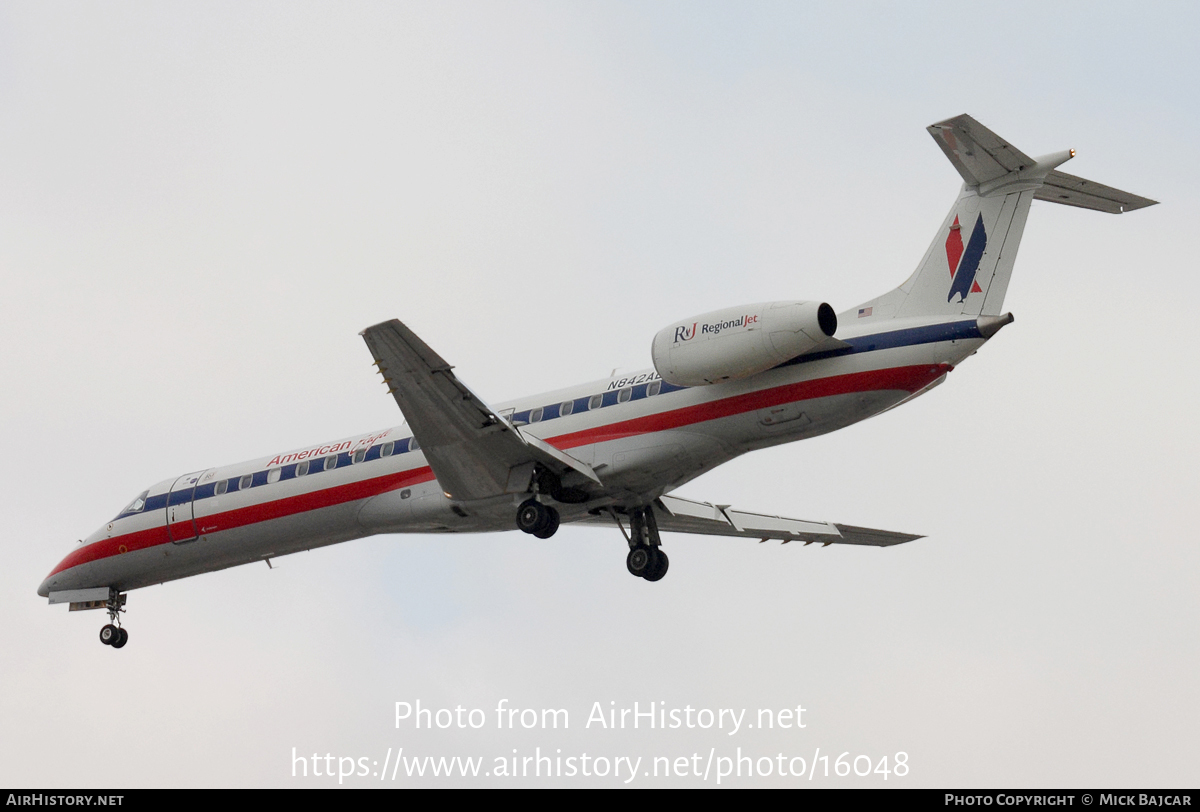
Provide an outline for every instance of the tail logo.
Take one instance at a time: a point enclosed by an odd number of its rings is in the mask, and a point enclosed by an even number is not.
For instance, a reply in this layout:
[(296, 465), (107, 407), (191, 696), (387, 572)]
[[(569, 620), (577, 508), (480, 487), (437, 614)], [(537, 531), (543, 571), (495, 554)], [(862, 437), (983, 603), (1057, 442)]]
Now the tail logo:
[(956, 216), (946, 241), (945, 247), (952, 284), (946, 301), (951, 302), (957, 292), (964, 302), (969, 293), (981, 293), (982, 289), (976, 280), (976, 275), (987, 244), (987, 234), (980, 214), (964, 251), (959, 220)]

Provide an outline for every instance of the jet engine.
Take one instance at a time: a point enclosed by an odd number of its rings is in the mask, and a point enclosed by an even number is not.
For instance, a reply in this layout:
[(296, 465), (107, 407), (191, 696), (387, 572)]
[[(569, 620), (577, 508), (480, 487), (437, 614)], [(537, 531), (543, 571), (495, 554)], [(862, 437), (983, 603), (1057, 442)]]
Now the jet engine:
[(832, 337), (837, 327), (837, 316), (829, 304), (804, 301), (779, 301), (728, 308), (679, 321), (663, 329), (655, 336), (652, 346), (652, 356), (655, 369), (664, 380), (674, 385), (699, 386), (746, 378), (816, 349)]

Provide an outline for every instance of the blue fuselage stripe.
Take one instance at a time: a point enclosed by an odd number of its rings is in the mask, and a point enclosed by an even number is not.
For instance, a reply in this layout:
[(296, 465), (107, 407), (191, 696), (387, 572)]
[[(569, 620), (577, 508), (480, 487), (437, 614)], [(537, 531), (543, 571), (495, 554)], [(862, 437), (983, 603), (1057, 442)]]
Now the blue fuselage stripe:
[(956, 340), (978, 339), (983, 337), (979, 331), (976, 319), (938, 324), (898, 330), (847, 339), (843, 342), (851, 346), (803, 355), (781, 364), (776, 369), (830, 358), (902, 347)]

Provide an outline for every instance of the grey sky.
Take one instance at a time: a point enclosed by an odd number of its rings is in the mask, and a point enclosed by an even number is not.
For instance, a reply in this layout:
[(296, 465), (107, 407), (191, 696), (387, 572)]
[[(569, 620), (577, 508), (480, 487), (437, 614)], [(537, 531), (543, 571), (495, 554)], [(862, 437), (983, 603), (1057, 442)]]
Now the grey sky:
[[(0, 784), (35, 786), (322, 786), (328, 779), (292, 779), (292, 751), (382, 760), (389, 746), (416, 755), (500, 756), (561, 749), (563, 755), (717, 755), (907, 754), (912, 773), (888, 786), (1196, 786), (1197, 548), (1195, 543), (1197, 350), (1184, 305), (1198, 294), (1190, 232), (1197, 219), (1197, 12), (1191, 4), (910, 4), (155, 4), (0, 4), (0, 430), (8, 462), (0, 471), (5, 560), (0, 585), (8, 632), (0, 666)], [(1067, 171), (1164, 202), (1120, 218), (1035, 203), (1006, 303), (1018, 320), (919, 402), (824, 438), (751, 454), (684, 487), (680, 495), (766, 512), (927, 534), (895, 550), (821, 548), (667, 536), (672, 571), (657, 585), (630, 578), (617, 531), (566, 528), (544, 543), (522, 535), (380, 537), (130, 593), (130, 646), (114, 653), (95, 639), (104, 616), (47, 607), (34, 589), (73, 541), (95, 530), (141, 489), (168, 476), (399, 423), (357, 331), (400, 317), (493, 402), (649, 365), (650, 338), (671, 320), (747, 301), (820, 298), (841, 311), (897, 285), (916, 265), (955, 195), (960, 180), (923, 127), (967, 112), (1032, 156), (1075, 147)], [(582, 727), (594, 704), (809, 709), (801, 731), (602, 731)], [(504, 697), (515, 707), (567, 707), (569, 731), (413, 731), (392, 726), (395, 701), (492, 709)], [(529, 782), (609, 786), (614, 778)], [(795, 784), (795, 779), (755, 778), (740, 785)]]

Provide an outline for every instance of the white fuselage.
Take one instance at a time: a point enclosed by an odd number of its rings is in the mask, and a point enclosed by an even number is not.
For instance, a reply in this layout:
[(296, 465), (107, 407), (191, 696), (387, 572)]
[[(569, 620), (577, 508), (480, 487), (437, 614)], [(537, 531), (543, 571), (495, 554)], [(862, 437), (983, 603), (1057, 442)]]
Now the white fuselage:
[[(515, 424), (591, 466), (603, 484), (582, 503), (557, 505), (564, 523), (580, 520), (603, 506), (642, 506), (714, 467), (748, 451), (823, 434), (876, 415), (928, 389), (986, 341), (972, 317), (895, 320), (858, 325), (849, 317), (836, 338), (850, 346), (805, 356), (740, 381), (691, 388), (668, 385), (652, 370), (582, 385), (501, 405), (497, 410)], [(102, 587), (122, 591), (380, 533), (484, 532), (514, 529), (514, 508), (528, 493), (466, 502), (447, 499), (405, 425), (240, 463), (198, 471), (158, 483), (126, 510), (74, 547), (39, 587), (39, 593)]]

